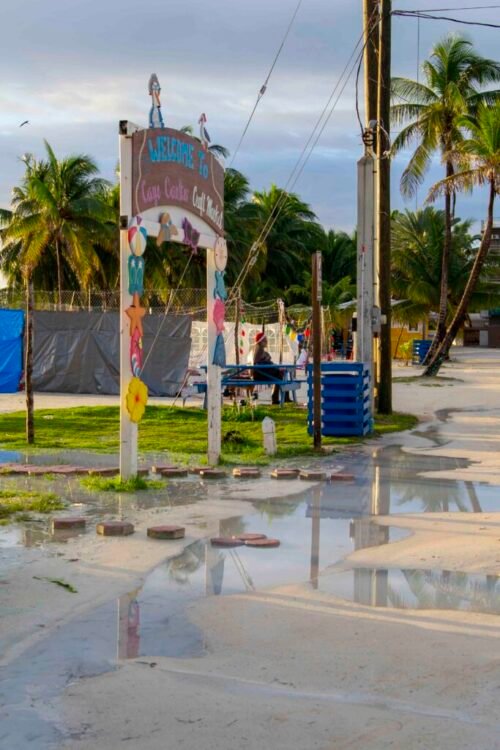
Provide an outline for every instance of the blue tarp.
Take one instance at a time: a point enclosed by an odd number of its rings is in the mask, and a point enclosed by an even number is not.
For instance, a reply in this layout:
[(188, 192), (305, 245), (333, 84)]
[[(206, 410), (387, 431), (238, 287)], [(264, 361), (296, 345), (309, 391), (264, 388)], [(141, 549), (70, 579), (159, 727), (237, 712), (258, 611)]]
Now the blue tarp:
[(12, 393), (17, 392), (21, 376), (22, 370), (23, 334), (24, 322), (24, 312), (21, 310), (10, 310), (0, 309), (0, 393)]

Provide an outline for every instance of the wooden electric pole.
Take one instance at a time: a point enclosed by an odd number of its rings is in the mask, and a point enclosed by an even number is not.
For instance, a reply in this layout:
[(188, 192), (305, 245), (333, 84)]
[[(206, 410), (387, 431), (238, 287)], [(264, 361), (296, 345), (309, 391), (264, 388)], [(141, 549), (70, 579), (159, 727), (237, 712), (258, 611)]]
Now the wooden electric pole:
[(391, 323), (391, 215), (390, 192), (390, 100), (391, 78), (391, 8), (392, 0), (381, 0), (380, 6), (377, 107), (378, 133), (377, 144), (378, 166), (378, 190), (377, 233), (378, 245), (379, 301), (381, 320), (379, 355), (380, 366), (378, 396), (378, 412), (389, 415), (392, 411), (392, 366)]
[(322, 441), (321, 387), (321, 343), (322, 339), (321, 324), (322, 275), (322, 257), (321, 252), (315, 252), (312, 257), (312, 325), (313, 347), (313, 440), (315, 449), (320, 450)]
[(377, 91), (378, 69), (378, 47), (379, 41), (378, 18), (378, 12), (379, 0), (363, 0), (364, 55), (364, 90), (365, 112), (365, 127), (369, 128), (369, 122), (377, 120)]

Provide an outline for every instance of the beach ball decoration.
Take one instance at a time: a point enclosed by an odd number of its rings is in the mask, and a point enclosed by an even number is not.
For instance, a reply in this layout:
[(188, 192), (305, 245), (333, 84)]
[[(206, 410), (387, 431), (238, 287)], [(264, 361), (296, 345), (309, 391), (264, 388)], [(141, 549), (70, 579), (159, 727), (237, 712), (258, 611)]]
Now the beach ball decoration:
[(145, 227), (141, 226), (142, 220), (141, 216), (136, 216), (132, 221), (128, 231), (128, 241), (131, 253), (136, 256), (142, 256), (146, 248), (147, 238), (147, 231)]

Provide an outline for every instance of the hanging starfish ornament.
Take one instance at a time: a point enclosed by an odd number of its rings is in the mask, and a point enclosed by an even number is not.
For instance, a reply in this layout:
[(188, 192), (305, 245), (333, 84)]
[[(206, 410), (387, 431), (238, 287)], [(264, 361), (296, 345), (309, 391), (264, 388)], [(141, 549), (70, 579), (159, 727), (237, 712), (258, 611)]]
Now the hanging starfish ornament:
[(140, 306), (140, 298), (138, 294), (134, 292), (133, 299), (133, 304), (125, 310), (126, 313), (130, 320), (130, 336), (132, 337), (136, 329), (138, 331), (140, 336), (143, 337), (143, 330), (142, 319), (147, 311)]

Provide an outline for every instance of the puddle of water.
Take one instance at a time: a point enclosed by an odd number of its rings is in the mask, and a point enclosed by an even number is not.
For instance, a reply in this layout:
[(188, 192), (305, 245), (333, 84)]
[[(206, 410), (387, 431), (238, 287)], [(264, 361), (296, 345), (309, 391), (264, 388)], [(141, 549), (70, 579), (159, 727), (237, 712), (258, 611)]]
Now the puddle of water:
[[(367, 472), (353, 484), (337, 483), (319, 485), (295, 497), (254, 503), (257, 513), (220, 521), (218, 535), (235, 535), (244, 531), (258, 531), (281, 540), (281, 547), (274, 549), (216, 549), (204, 540), (188, 545), (182, 554), (161, 564), (147, 577), (143, 586), (61, 627), (3, 670), (1, 695), (6, 705), (6, 717), (0, 728), (0, 741), (10, 748), (35, 747), (39, 750), (50, 748), (58, 731), (35, 710), (73, 680), (115, 668), (117, 659), (168, 657), (201, 657), (207, 646), (205, 635), (189, 620), (189, 605), (201, 597), (225, 595), (295, 583), (309, 583), (312, 587), (346, 599), (373, 605), (456, 609), (500, 614), (500, 596), (498, 579), (430, 571), (345, 570), (333, 573), (330, 569), (354, 549), (384, 544), (402, 539), (408, 532), (375, 524), (372, 517), (399, 506), (401, 491), (398, 485), (394, 486), (381, 466), (369, 482)], [(428, 502), (430, 489), (442, 504), (443, 484), (424, 481), (412, 484), (415, 502)], [(170, 486), (170, 498), (185, 495), (187, 485), (192, 490), (199, 486), (199, 499), (207, 490), (196, 481)], [(484, 502), (483, 488), (479, 486), (474, 488), (479, 502)], [(161, 497), (149, 498), (145, 502), (164, 502)]]
[(22, 459), (22, 454), (14, 451), (0, 450), (0, 463), (16, 462), (20, 462)]
[(500, 576), (473, 574), (440, 570), (380, 569), (357, 568), (320, 577), (318, 587), (320, 591), (363, 605), (403, 609), (452, 610), (500, 615)]

